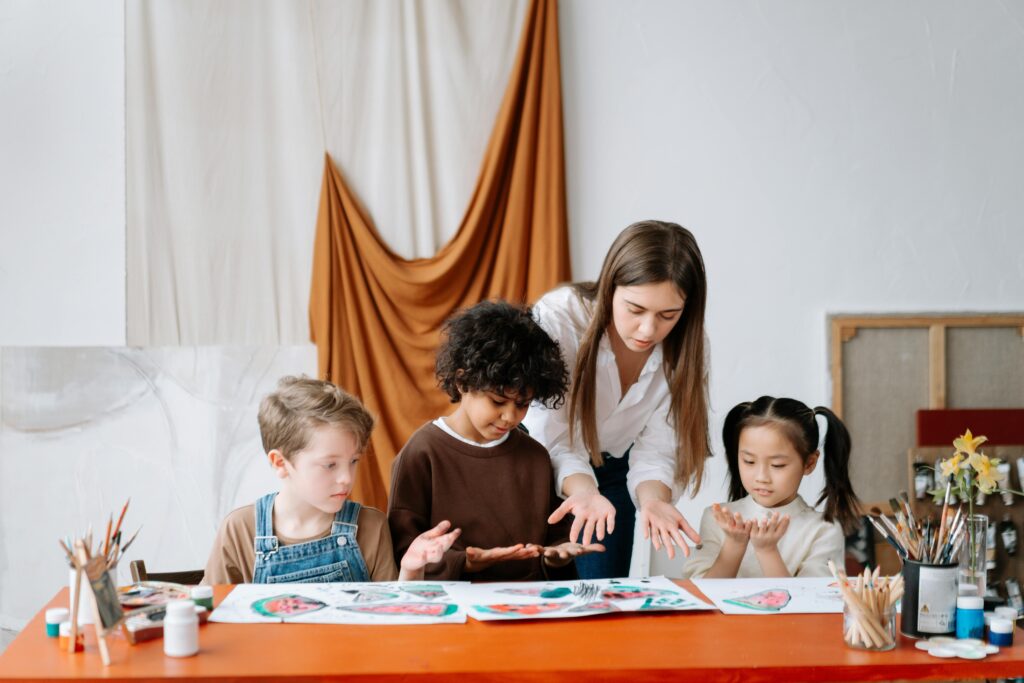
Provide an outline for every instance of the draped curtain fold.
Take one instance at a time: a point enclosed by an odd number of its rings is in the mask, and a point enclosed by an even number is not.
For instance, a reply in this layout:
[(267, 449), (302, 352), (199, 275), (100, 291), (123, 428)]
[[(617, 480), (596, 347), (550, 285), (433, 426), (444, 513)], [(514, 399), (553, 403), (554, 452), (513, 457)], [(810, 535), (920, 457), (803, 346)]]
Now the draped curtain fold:
[(448, 397), (437, 388), (432, 368), (441, 324), (452, 312), (492, 297), (525, 303), (570, 277), (565, 191), (559, 54), (556, 0), (532, 0), (527, 10), (515, 62), (469, 205), (456, 235), (434, 257), (409, 260), (399, 257), (386, 245), (330, 157), (326, 155), (315, 238), (310, 301), (310, 331), (317, 348), (319, 374), (360, 397), (379, 420), (360, 470), (353, 495), (368, 505), (385, 508), (392, 460), (407, 438), (426, 421), (450, 411)]

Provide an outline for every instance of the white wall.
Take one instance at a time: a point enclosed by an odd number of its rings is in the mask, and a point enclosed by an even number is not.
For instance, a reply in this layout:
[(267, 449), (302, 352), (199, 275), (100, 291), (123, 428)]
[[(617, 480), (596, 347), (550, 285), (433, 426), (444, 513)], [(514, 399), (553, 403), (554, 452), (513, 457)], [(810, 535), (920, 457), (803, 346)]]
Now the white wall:
[[(573, 264), (577, 278), (593, 277), (614, 234), (631, 221), (652, 216), (677, 220), (696, 231), (709, 267), (714, 431), (732, 404), (768, 392), (822, 404), (828, 401), (825, 315), (830, 311), (1019, 310), (1024, 306), (1024, 179), (1018, 163), (1024, 156), (1024, 5), (985, 0), (968, 4), (796, 1), (687, 3), (561, 0), (561, 21), (567, 164)], [(159, 494), (133, 504), (132, 524), (146, 524), (137, 552), (163, 567), (195, 566), (222, 512), (270, 485), (255, 440), (254, 403), (279, 374), (311, 369), (311, 349), (287, 348), (248, 355), (237, 350), (111, 351), (124, 384), (96, 382), (103, 353), (87, 349), (77, 356), (3, 349), (3, 421), (0, 425), (0, 623), (21, 625), (63, 580), (58, 553), (27, 563), (24, 553), (119, 505), (127, 483), (156, 478)], [(0, 345), (120, 345), (124, 343), (123, 10), (121, 2), (0, 2)], [(702, 496), (682, 506), (694, 524), (704, 506), (721, 497), (724, 466), (718, 453)], [(51, 374), (52, 388), (25, 393), (28, 362)], [(70, 400), (83, 420), (41, 424), (30, 420), (65, 415)], [(30, 513), (40, 493), (62, 503), (33, 518)], [(678, 570), (655, 558), (652, 572)], [(177, 519), (166, 512), (179, 507), (190, 511)]]
[[(560, 17), (569, 201), (574, 273), (579, 279), (596, 276), (605, 250), (619, 230), (632, 221), (652, 217), (676, 220), (695, 232), (704, 254), (709, 276), (708, 331), (711, 339), (715, 456), (705, 491), (680, 507), (695, 526), (704, 507), (723, 496), (725, 468), (720, 445), (721, 418), (735, 403), (765, 394), (792, 396), (817, 405), (830, 402), (825, 315), (836, 312), (1014, 310), (1024, 309), (1024, 39), (1024, 4), (999, 2), (632, 2), (617, 0), (562, 0)], [(805, 497), (817, 496), (820, 478), (805, 485)], [(658, 557), (651, 572), (675, 569)]]
[(122, 0), (63, 1), (59, 0), (0, 0), (0, 345), (118, 345), (125, 341), (125, 224), (124, 41)]

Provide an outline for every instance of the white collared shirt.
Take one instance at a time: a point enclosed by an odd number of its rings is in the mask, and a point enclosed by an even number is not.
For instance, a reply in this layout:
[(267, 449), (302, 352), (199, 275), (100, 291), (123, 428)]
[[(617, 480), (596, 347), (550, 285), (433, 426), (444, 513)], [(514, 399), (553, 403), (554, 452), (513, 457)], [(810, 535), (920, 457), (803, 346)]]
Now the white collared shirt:
[[(799, 495), (787, 505), (769, 509), (758, 504), (749, 496), (723, 505), (728, 511), (740, 513), (745, 520), (764, 518), (775, 512), (790, 516), (789, 527), (776, 545), (784, 563), (792, 576), (818, 577), (831, 575), (828, 565), (830, 559), (842, 568), (845, 554), (845, 537), (838, 523), (825, 521), (822, 514), (807, 504)], [(725, 540), (725, 533), (715, 520), (710, 507), (703, 512), (699, 531), (702, 542), (701, 548), (693, 553), (683, 566), (682, 578), (702, 578), (713, 565)], [(752, 544), (748, 544), (735, 578), (764, 577), (763, 572)]]
[[(614, 457), (621, 457), (630, 447), (627, 487), (635, 504), (637, 484), (654, 479), (670, 487), (675, 502), (683, 490), (675, 482), (676, 452), (676, 432), (668, 421), (671, 398), (669, 388), (662, 365), (663, 351), (660, 343), (654, 347), (637, 380), (622, 397), (618, 368), (608, 337), (605, 333), (600, 340), (596, 368), (595, 415), (600, 449)], [(575, 442), (569, 443), (568, 407), (569, 395), (567, 391), (565, 404), (554, 411), (534, 402), (523, 421), (532, 437), (549, 450), (556, 479), (556, 489), (561, 496), (564, 479), (575, 474), (585, 474), (597, 481), (577, 425)], [(534, 317), (550, 336), (557, 341), (570, 374), (574, 367), (581, 339), (592, 317), (591, 304), (580, 299), (571, 287), (562, 287), (546, 294), (532, 307)]]

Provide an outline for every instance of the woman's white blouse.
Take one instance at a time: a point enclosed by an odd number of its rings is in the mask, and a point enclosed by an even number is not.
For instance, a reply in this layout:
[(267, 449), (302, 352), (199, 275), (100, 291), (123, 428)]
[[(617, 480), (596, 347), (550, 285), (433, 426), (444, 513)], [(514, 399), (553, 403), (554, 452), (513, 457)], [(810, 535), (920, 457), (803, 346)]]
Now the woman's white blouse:
[[(668, 421), (671, 396), (662, 365), (663, 353), (660, 343), (653, 350), (636, 381), (622, 397), (617, 366), (607, 333), (600, 340), (596, 369), (597, 373), (595, 411), (600, 449), (614, 457), (620, 457), (630, 448), (627, 487), (635, 504), (637, 484), (651, 480), (662, 482), (672, 490), (673, 503), (683, 491), (675, 482), (676, 431)], [(568, 418), (569, 392), (564, 403), (559, 409), (548, 409), (537, 403), (533, 404), (523, 422), (531, 436), (547, 448), (551, 456), (558, 492), (561, 496), (564, 479), (575, 474), (585, 474), (596, 479), (578, 427), (575, 441), (570, 445)], [(591, 304), (579, 298), (571, 287), (563, 287), (545, 294), (533, 307), (533, 315), (545, 331), (559, 344), (570, 375), (575, 365), (579, 344), (591, 319)]]

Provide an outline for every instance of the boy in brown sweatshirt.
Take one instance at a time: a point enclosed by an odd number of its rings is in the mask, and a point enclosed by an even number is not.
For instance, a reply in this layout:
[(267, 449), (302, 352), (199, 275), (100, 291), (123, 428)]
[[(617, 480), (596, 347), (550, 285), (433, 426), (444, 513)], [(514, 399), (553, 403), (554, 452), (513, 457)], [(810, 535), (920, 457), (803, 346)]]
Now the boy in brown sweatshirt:
[(424, 425), (407, 442), (393, 465), (391, 495), (388, 518), (397, 558), (402, 556), (416, 537), (447, 519), (462, 532), (439, 561), (425, 566), (426, 579), (498, 581), (575, 578), (573, 557), (605, 549), (599, 544), (584, 545), (568, 542), (569, 524), (548, 525), (547, 519), (560, 503), (555, 491), (550, 457), (546, 449), (518, 428), (533, 400), (555, 407), (563, 401), (568, 375), (557, 345), (532, 318), (528, 309), (503, 302), (483, 302), (451, 318), (444, 326), (445, 339), (437, 354), (436, 371), (440, 386), (457, 406), (454, 412)]

